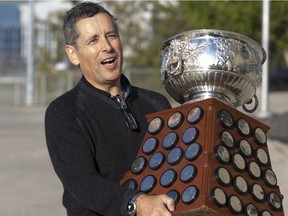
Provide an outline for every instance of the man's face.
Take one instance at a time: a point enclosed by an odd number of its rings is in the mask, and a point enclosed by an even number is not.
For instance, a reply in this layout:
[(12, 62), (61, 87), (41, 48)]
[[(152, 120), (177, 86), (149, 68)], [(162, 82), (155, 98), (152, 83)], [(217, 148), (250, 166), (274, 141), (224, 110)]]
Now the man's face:
[(93, 85), (98, 88), (105, 90), (105, 86), (113, 86), (119, 80), (121, 74), (123, 58), (121, 41), (116, 28), (113, 23), (109, 15), (103, 13), (99, 13), (92, 17), (79, 20), (76, 24), (76, 27), (79, 34), (77, 41), (78, 48), (71, 47), (70, 45), (66, 46), (66, 51), (73, 64), (79, 66), (81, 71), (87, 80)]

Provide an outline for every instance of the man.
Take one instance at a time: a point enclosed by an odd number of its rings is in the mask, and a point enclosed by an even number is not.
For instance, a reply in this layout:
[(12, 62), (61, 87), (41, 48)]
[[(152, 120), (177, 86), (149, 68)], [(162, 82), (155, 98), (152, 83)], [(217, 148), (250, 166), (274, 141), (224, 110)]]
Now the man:
[(69, 216), (83, 216), (102, 215), (107, 216), (130, 215), (144, 216), (161, 215), (169, 216), (174, 209), (174, 201), (166, 195), (146, 195), (137, 190), (134, 190), (120, 186), (119, 182), (127, 171), (135, 158), (147, 128), (145, 115), (151, 113), (165, 109), (170, 108), (170, 104), (165, 97), (155, 92), (133, 87), (122, 73), (123, 54), (115, 17), (110, 14), (100, 3), (85, 2), (77, 5), (66, 13), (64, 20), (64, 34), (66, 42), (65, 50), (71, 62), (80, 69), (83, 76), (75, 88), (61, 96), (51, 103), (47, 109), (45, 119), (45, 126), (47, 145), (54, 168), (64, 187), (63, 202)]

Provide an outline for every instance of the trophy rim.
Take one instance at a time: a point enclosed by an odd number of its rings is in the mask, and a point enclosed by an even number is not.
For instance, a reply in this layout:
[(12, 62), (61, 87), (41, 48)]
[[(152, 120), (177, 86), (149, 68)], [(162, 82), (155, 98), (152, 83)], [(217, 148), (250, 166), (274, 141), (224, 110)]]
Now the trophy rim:
[(165, 54), (166, 47), (170, 47), (169, 46), (172, 40), (185, 40), (193, 38), (197, 38), (205, 36), (220, 37), (230, 39), (238, 40), (244, 43), (246, 43), (257, 50), (261, 49), (262, 52), (257, 53), (262, 56), (261, 64), (263, 65), (267, 58), (267, 54), (264, 48), (257, 42), (253, 39), (242, 34), (230, 31), (225, 30), (209, 29), (196, 29), (194, 30), (186, 31), (175, 35), (165, 40), (162, 44), (159, 49), (159, 54), (162, 59)]

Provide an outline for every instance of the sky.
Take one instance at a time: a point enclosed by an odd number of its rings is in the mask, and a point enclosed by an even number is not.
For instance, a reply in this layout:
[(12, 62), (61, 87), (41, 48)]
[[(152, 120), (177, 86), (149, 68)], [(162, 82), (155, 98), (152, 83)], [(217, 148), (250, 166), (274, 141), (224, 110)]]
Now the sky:
[[(56, 0), (35, 0), (33, 4), (34, 4), (34, 12), (38, 19), (47, 19), (48, 17), (49, 12), (63, 9), (66, 10), (70, 9), (72, 4), (66, 1)], [(21, 20), (24, 24), (28, 22), (29, 12), (29, 6), (28, 1), (17, 1), (22, 3), (18, 4), (20, 5), (21, 16)], [(1, 2), (1, 0), (0, 0), (0, 4)]]

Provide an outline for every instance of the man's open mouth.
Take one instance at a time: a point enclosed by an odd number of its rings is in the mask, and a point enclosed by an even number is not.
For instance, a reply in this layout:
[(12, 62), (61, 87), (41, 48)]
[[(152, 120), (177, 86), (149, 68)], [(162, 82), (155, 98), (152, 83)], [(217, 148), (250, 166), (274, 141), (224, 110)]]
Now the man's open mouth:
[(102, 61), (101, 64), (107, 65), (105, 64), (111, 64), (115, 62), (116, 60), (116, 58), (112, 57), (113, 58), (109, 58)]

